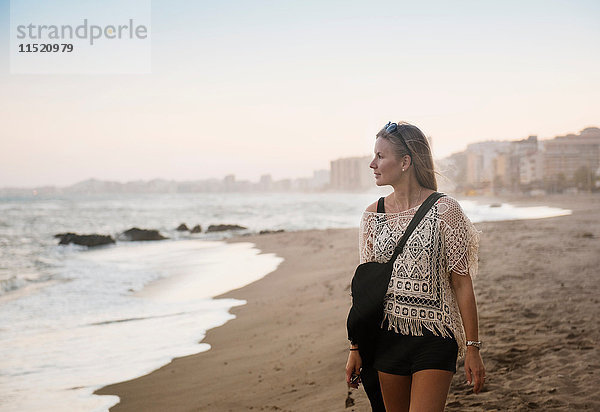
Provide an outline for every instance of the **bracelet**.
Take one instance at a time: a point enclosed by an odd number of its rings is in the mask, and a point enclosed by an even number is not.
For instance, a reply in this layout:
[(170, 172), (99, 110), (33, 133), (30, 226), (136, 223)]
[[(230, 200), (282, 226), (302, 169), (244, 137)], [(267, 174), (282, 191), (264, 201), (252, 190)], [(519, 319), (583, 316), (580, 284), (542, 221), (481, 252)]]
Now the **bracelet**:
[(350, 351), (357, 351), (360, 349), (358, 348), (349, 348)]
[(482, 343), (481, 341), (475, 341), (467, 340), (466, 342), (466, 346), (473, 346), (480, 350)]

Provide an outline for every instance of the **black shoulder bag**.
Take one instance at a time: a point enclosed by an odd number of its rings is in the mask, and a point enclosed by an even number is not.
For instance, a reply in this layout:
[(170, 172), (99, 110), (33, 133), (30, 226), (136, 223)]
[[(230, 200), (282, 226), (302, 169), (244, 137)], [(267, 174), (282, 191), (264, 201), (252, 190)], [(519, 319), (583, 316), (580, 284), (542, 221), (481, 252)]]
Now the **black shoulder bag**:
[(383, 301), (387, 291), (391, 276), (394, 262), (406, 243), (413, 231), (436, 201), (445, 194), (438, 192), (434, 192), (423, 202), (409, 224), (404, 234), (396, 248), (390, 260), (386, 263), (370, 262), (363, 263), (358, 266), (353, 277), (351, 286), (352, 306), (347, 318), (348, 340), (358, 345), (363, 364), (368, 366), (372, 363), (374, 346), (376, 342), (376, 338), (383, 316)]

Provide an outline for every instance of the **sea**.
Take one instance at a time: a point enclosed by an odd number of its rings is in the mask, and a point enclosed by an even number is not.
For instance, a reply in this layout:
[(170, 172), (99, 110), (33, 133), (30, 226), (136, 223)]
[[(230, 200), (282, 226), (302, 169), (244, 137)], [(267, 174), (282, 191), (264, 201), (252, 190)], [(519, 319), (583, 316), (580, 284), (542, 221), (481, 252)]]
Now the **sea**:
[[(357, 227), (364, 209), (386, 191), (360, 193), (188, 193), (166, 194), (74, 194), (0, 198), (0, 411), (106, 411), (119, 401), (118, 397), (93, 395), (94, 390), (106, 385), (142, 376), (168, 363), (174, 358), (210, 350), (210, 344), (202, 342), (207, 330), (220, 326), (234, 318), (229, 309), (247, 303), (241, 299), (224, 299), (217, 296), (255, 281), (276, 269), (283, 259), (272, 253), (263, 253), (251, 242), (225, 243), (230, 236), (256, 233), (262, 230), (296, 230)], [(551, 217), (568, 214), (572, 211), (544, 206), (518, 207), (508, 204), (484, 204), (470, 199), (458, 201), (473, 222)], [(120, 233), (133, 227), (157, 230), (169, 239), (157, 241), (120, 241), (110, 245), (89, 248), (76, 245), (59, 245), (55, 234), (67, 232), (110, 235), (116, 239)], [(237, 224), (247, 228), (236, 232), (206, 232), (208, 225)], [(183, 222), (189, 227), (202, 225), (202, 234), (175, 230)]]

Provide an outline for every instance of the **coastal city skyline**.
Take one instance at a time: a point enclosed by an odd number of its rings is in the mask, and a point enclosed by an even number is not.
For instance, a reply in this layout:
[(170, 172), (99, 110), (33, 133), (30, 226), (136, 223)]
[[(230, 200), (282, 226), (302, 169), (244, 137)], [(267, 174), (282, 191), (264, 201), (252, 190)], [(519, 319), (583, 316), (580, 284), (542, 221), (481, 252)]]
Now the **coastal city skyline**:
[[(475, 194), (492, 194), (524, 192), (534, 193), (553, 192), (566, 190), (597, 190), (600, 186), (600, 127), (587, 127), (579, 132), (556, 136), (551, 139), (540, 139), (535, 135), (516, 140), (496, 140), (475, 142), (468, 145), (466, 149), (441, 159), (434, 159), (436, 170), (439, 174), (438, 183), (442, 189)], [(222, 179), (191, 177), (184, 180), (157, 178), (146, 180), (116, 181), (91, 177), (67, 186), (60, 187), (53, 185), (25, 188), (0, 188), (0, 195), (38, 195), (80, 193), (177, 193), (204, 192), (287, 192), (362, 191), (372, 189), (376, 186), (370, 166), (372, 155), (339, 158), (330, 160), (328, 168), (313, 171), (311, 176), (276, 179), (267, 171), (254, 182), (228, 173)], [(433, 140), (430, 136), (429, 143), (433, 146)]]

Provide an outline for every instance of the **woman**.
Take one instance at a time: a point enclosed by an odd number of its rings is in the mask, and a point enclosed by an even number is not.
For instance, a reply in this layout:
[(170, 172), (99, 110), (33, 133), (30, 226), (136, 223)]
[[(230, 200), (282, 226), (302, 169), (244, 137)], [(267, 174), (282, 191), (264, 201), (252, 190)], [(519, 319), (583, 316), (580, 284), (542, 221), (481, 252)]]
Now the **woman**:
[[(346, 367), (346, 380), (350, 387), (359, 387), (352, 375), (360, 375), (374, 410), (384, 410), (373, 394), (373, 377), (378, 378), (386, 411), (443, 411), (458, 357), (463, 357), (467, 382), (473, 385), (475, 394), (480, 391), (484, 383), (485, 371), (479, 351), (478, 320), (475, 296), (471, 278), (476, 275), (479, 234), (456, 200), (449, 196), (442, 196), (430, 209), (411, 235), (395, 262), (390, 283), (384, 302), (384, 317), (378, 338), (372, 367), (364, 368), (357, 345), (352, 342)], [(388, 123), (376, 136), (374, 160), (370, 163), (378, 186), (391, 185), (394, 190), (391, 194), (368, 206), (361, 219), (359, 243), (360, 263), (373, 261), (384, 262), (389, 260), (404, 231), (418, 208), (437, 188), (432, 155), (428, 141), (418, 128), (407, 123)]]

